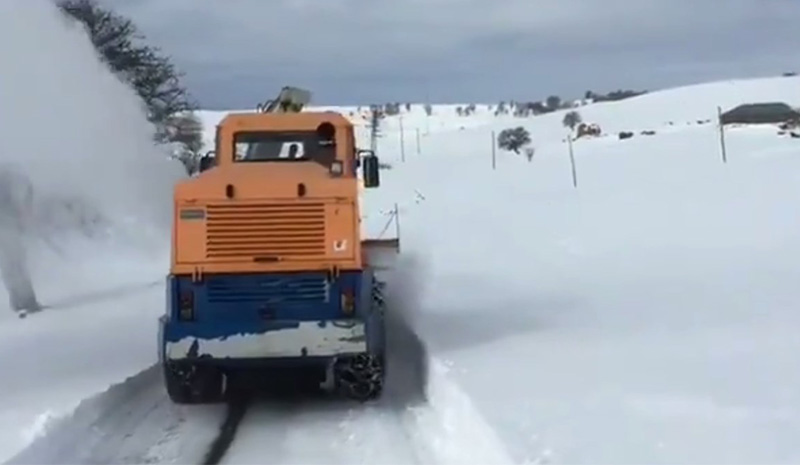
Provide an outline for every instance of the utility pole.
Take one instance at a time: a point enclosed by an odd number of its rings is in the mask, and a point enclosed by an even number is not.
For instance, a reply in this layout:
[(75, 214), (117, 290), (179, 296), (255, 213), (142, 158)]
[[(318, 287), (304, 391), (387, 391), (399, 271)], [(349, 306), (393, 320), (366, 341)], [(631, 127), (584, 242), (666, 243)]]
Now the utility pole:
[(401, 115), (399, 118), (400, 141), (401, 159), (402, 162), (405, 162), (405, 156), (404, 135), (403, 119)]
[(380, 135), (380, 118), (379, 109), (374, 104), (371, 108), (370, 133), (370, 149), (373, 153), (377, 153), (377, 140)]
[(721, 154), (723, 163), (727, 163), (727, 152), (725, 140), (725, 132), (722, 115), (722, 108), (718, 106), (717, 109), (717, 116), (720, 139)]

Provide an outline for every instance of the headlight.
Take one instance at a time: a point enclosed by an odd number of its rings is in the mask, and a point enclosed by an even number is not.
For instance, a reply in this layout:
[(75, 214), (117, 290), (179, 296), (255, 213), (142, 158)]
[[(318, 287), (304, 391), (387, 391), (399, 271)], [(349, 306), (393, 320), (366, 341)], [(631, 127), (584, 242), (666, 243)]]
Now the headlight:
[(343, 172), (343, 163), (340, 161), (335, 161), (331, 164), (330, 169), (330, 174), (334, 176), (341, 176)]

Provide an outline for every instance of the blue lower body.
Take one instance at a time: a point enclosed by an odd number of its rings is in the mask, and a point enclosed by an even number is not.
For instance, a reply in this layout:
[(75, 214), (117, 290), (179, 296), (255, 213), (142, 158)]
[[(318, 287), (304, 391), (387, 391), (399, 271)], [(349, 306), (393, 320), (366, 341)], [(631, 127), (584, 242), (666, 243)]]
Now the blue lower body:
[(382, 357), (385, 345), (383, 310), (373, 300), (373, 276), (370, 269), (360, 271), (342, 271), (336, 277), (324, 272), (206, 275), (201, 282), (193, 282), (190, 276), (169, 276), (167, 280), (167, 312), (159, 321), (159, 357), (162, 362), (210, 364), (221, 367), (240, 367), (295, 366), (309, 364), (326, 364), (338, 358), (366, 354)]

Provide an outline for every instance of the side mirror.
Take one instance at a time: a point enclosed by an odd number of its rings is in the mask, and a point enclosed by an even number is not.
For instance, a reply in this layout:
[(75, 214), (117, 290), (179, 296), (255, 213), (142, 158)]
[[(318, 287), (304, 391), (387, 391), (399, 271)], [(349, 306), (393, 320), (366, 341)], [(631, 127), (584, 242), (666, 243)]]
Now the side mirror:
[(367, 188), (371, 188), (378, 187), (380, 183), (379, 160), (377, 156), (371, 150), (358, 151), (360, 155), (362, 153), (366, 154), (360, 157), (363, 169), (364, 187)]

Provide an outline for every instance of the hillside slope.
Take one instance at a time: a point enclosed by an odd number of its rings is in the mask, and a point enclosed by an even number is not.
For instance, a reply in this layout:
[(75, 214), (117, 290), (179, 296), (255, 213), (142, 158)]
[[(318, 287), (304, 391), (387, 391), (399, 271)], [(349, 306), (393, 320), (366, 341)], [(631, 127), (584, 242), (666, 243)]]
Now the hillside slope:
[[(671, 123), (682, 125), (700, 120), (715, 119), (718, 106), (725, 111), (741, 104), (748, 103), (782, 101), (794, 106), (800, 106), (800, 77), (792, 76), (711, 82), (661, 90), (620, 101), (595, 103), (575, 108), (586, 122), (598, 123), (606, 132), (629, 130), (658, 129)], [(562, 137), (564, 132), (562, 121), (566, 109), (550, 114), (520, 118), (507, 115), (493, 116), (494, 101), (476, 104), (476, 113), (467, 117), (459, 117), (455, 110), (462, 104), (432, 105), (432, 116), (427, 116), (421, 103), (412, 104), (409, 112), (403, 105), (399, 116), (387, 117), (380, 126), (386, 136), (398, 134), (402, 120), (409, 149), (413, 147), (416, 129), (423, 134), (435, 133), (491, 125), (509, 125), (513, 124), (534, 125), (548, 137)], [(308, 109), (318, 111), (336, 111), (348, 116), (358, 127), (360, 136), (368, 136), (365, 127), (369, 122), (367, 106), (312, 106)], [(202, 110), (197, 113), (207, 129), (206, 138), (208, 150), (213, 147), (213, 127), (229, 112)], [(252, 111), (252, 109), (237, 109), (232, 111)]]
[[(794, 212), (800, 199), (800, 140), (777, 136), (775, 127), (743, 127), (727, 132), (728, 164), (721, 163), (718, 131), (713, 124), (697, 125), (693, 122), (714, 115), (716, 107), (769, 99), (800, 104), (800, 82), (795, 77), (703, 85), (666, 91), (618, 103), (587, 106), (580, 112), (606, 129), (658, 129), (657, 134), (621, 141), (614, 137), (584, 140), (574, 144), (579, 186), (573, 189), (568, 155), (558, 114), (520, 122), (530, 130), (537, 151), (532, 163), (515, 154), (499, 153), (497, 170), (491, 170), (490, 132), (510, 126), (510, 121), (487, 122), (484, 127), (426, 138), (421, 153), (400, 164), (395, 141), (384, 140), (381, 154), (396, 166), (387, 176), (397, 188), (373, 195), (404, 200), (403, 250), (423, 258), (429, 271), (419, 327), (439, 357), (451, 357), (456, 375), (517, 460), (547, 460), (552, 463), (757, 463), (800, 461), (800, 451), (793, 438), (800, 433), (800, 377), (792, 367), (800, 365), (800, 341), (793, 334), (800, 323), (798, 281), (800, 277), (800, 220)], [(425, 201), (414, 205), (412, 188), (424, 194)], [(676, 124), (667, 131), (655, 126), (671, 119)]]

